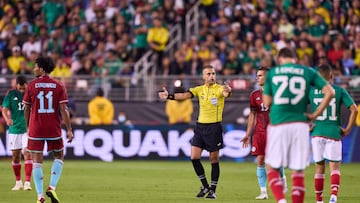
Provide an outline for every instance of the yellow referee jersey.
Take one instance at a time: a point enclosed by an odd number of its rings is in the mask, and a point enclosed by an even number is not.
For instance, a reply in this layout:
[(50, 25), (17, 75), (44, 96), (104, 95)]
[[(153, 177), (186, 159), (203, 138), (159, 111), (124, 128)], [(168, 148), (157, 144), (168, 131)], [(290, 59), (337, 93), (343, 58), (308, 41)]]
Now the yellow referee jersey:
[(222, 120), (222, 116), (224, 107), (224, 103), (225, 99), (223, 95), (223, 87), (218, 84), (214, 84), (210, 86), (209, 87), (205, 85), (197, 86), (189, 89), (189, 90), (194, 96), (198, 98), (199, 102), (199, 111), (198, 122), (201, 123), (212, 123), (221, 122)]

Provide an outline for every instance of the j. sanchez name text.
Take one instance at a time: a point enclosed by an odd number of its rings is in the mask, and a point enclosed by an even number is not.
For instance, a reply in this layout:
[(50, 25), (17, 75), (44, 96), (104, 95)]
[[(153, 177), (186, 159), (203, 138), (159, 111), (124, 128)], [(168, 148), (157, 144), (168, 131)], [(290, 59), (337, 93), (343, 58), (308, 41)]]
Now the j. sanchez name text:
[(275, 73), (278, 74), (291, 74), (302, 75), (304, 74), (304, 70), (299, 68), (289, 67), (278, 67), (275, 69)]
[(56, 88), (56, 84), (54, 83), (35, 83), (35, 88)]

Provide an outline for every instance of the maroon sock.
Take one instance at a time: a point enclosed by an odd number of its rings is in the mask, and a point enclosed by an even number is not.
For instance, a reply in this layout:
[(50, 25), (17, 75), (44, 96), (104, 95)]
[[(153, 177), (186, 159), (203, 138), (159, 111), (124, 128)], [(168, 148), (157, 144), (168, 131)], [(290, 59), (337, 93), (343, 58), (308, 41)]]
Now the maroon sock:
[(304, 173), (302, 172), (293, 172), (292, 175), (293, 186), (292, 189), (292, 202), (295, 203), (303, 203), (304, 201), (305, 192), (304, 179)]
[(340, 171), (338, 170), (333, 170), (331, 173), (331, 194), (336, 195), (337, 197), (338, 193), (338, 192), (340, 184)]
[(282, 199), (286, 199), (285, 198), (283, 191), (283, 184), (281, 180), (279, 171), (271, 169), (272, 170), (268, 170), (268, 174), (267, 172), (269, 184), (272, 192), (277, 202)]

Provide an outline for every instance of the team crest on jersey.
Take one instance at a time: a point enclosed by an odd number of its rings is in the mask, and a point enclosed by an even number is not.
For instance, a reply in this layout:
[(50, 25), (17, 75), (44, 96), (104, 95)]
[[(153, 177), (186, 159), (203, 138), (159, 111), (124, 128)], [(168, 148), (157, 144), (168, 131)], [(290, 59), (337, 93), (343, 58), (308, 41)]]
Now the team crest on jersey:
[(212, 105), (215, 105), (213, 106), (217, 105), (218, 101), (218, 99), (216, 98), (211, 98), (210, 100)]

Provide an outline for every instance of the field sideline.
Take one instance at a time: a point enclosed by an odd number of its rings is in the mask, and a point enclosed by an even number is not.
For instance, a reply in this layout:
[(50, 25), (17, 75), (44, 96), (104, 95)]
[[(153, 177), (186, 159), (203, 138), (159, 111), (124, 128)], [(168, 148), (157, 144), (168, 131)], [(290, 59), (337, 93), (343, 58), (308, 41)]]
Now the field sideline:
[[(134, 203), (139, 202), (143, 203), (182, 202), (193, 203), (208, 202), (213, 200), (197, 199), (195, 196), (199, 189), (200, 183), (193, 171), (192, 165), (190, 161), (116, 161), (109, 163), (98, 161), (74, 161), (66, 160), (62, 178), (57, 188), (59, 197), (62, 203), (96, 203), (103, 202), (110, 203), (125, 202)], [(221, 164), (221, 175), (217, 191), (218, 199), (213, 201), (220, 202), (241, 202), (245, 203), (260, 202), (275, 202), (270, 194), (270, 200), (261, 201), (253, 199), (259, 194), (256, 176), (255, 163), (245, 163), (227, 162), (223, 161)], [(33, 191), (10, 191), (15, 182), (13, 172), (10, 163), (10, 159), (2, 159), (0, 162), (0, 203), (36, 203), (36, 198), (35, 187), (32, 182)], [(360, 202), (360, 172), (359, 174), (360, 164), (343, 164), (341, 171), (342, 176), (338, 202), (341, 203), (353, 203)], [(313, 184), (314, 169), (312, 165), (306, 171), (306, 184), (307, 190), (305, 202), (315, 202)], [(44, 186), (47, 186), (49, 181), (50, 161), (44, 162)], [(324, 197), (324, 202), (327, 202), (329, 197), (329, 176), (327, 173), (325, 182), (326, 186)], [(210, 163), (204, 160), (204, 165), (207, 175), (209, 181), (210, 179)], [(288, 170), (286, 171), (289, 185), (291, 184), (291, 178)], [(292, 197), (287, 193), (288, 201)], [(50, 203), (50, 199), (47, 199), (46, 203)]]

